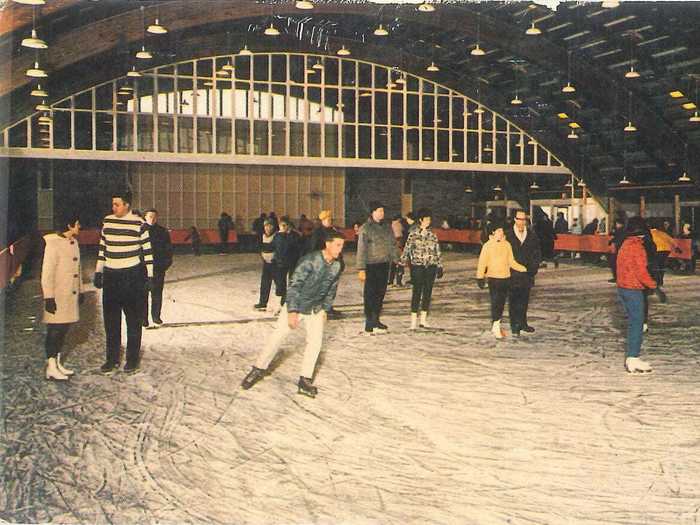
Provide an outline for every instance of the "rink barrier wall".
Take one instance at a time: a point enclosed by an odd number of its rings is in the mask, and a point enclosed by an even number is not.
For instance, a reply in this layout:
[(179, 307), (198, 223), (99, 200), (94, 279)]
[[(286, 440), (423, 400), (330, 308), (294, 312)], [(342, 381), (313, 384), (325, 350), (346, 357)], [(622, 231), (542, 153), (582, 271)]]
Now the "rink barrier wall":
[[(100, 237), (100, 230), (96, 229), (87, 229), (80, 232), (78, 239), (81, 245), (98, 245)], [(202, 245), (211, 244), (219, 244), (220, 242), (218, 229), (198, 229)], [(178, 245), (185, 244), (191, 244), (190, 240), (184, 241), (190, 231), (189, 229), (172, 229), (167, 231), (169, 231), (172, 244)], [(236, 230), (229, 230), (228, 243), (238, 243), (238, 238)]]

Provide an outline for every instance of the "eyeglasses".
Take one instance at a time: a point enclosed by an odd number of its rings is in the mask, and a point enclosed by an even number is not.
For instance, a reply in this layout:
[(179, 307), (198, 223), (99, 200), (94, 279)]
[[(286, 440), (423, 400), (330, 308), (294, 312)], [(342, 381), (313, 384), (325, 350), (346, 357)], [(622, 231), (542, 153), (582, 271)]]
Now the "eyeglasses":
[(526, 218), (520, 218), (516, 217), (515, 220), (520, 221), (525, 221), (528, 219)]

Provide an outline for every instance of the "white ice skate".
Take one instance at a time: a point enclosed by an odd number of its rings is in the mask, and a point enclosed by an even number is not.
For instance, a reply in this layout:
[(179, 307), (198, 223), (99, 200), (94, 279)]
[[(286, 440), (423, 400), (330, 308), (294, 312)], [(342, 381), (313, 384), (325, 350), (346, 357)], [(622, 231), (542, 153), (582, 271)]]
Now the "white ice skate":
[(61, 353), (58, 353), (56, 357), (56, 365), (58, 369), (63, 375), (70, 376), (74, 375), (74, 371), (71, 369), (66, 368), (61, 361)]
[(652, 367), (646, 362), (637, 357), (627, 357), (625, 363), (625, 367), (628, 373), (632, 374), (639, 373), (643, 374), (652, 372)]
[(47, 358), (47, 365), (45, 373), (45, 378), (48, 380), (62, 381), (66, 381), (70, 378), (61, 372), (58, 368), (56, 361), (56, 358)]
[(503, 339), (506, 335), (504, 331), (501, 327), (501, 323), (500, 320), (493, 322), (491, 331), (495, 338), (498, 339)]
[(413, 313), (412, 311), (411, 315), (410, 330), (416, 330), (418, 326), (418, 313)]
[(421, 311), (420, 314), (420, 323), (419, 323), (421, 328), (430, 328), (430, 324), (429, 324), (427, 319), (428, 313), (427, 311)]
[(647, 333), (649, 330), (649, 328), (648, 323), (643, 323), (643, 333)]

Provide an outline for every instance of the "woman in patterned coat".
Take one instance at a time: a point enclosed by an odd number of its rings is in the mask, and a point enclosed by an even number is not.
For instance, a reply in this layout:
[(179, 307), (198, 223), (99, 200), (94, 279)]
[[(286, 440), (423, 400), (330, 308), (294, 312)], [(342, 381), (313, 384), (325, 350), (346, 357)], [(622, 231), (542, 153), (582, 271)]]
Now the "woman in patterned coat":
[[(418, 327), (429, 327), (427, 318), (431, 300), (433, 285), (436, 278), (441, 278), (443, 274), (440, 246), (437, 238), (430, 228), (432, 212), (428, 208), (419, 209), (415, 216), (418, 226), (410, 231), (400, 261), (401, 265), (410, 264), (411, 279), (412, 283), (411, 318), (410, 330), (414, 330)], [(420, 323), (417, 317), (420, 308)]]

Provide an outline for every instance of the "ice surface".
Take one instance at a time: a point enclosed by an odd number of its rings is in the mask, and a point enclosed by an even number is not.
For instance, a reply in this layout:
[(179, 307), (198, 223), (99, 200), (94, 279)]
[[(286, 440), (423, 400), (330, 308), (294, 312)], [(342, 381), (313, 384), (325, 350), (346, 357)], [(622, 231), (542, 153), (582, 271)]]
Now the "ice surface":
[(665, 307), (652, 299), (650, 329), (641, 355), (655, 367), (653, 376), (631, 377), (623, 371), (624, 323), (607, 270), (572, 263), (540, 272), (529, 315), (537, 333), (496, 343), (489, 331), (488, 292), (476, 289), (474, 255), (448, 253), (445, 278), (436, 284), (431, 322), (439, 331), (409, 333), (409, 288), (389, 290), (382, 320), (391, 327), (388, 335), (364, 337), (360, 286), (351, 263), (343, 277), (336, 305), (347, 317), (329, 323), (315, 381), (320, 393), (314, 400), (295, 393), (304, 333), (293, 334), (272, 374), (246, 392), (238, 388), (275, 321), (270, 314), (254, 311), (259, 285), (259, 258), (251, 254), (179, 256), (168, 275), (163, 312), (164, 328), (144, 331), (141, 373), (103, 377), (97, 371), (104, 358), (104, 335), (94, 293), (84, 305), (82, 322), (69, 333), (67, 363), (78, 371), (68, 385), (43, 381), (43, 326), (28, 317), (41, 311), (37, 280), (29, 281), (9, 297), (2, 365), (5, 434), (3, 438), (4, 483), (0, 501), (0, 519), (12, 522), (101, 523), (369, 524), (610, 523), (697, 523), (700, 504), (700, 417), (698, 413), (698, 276), (667, 276), (670, 303)]

